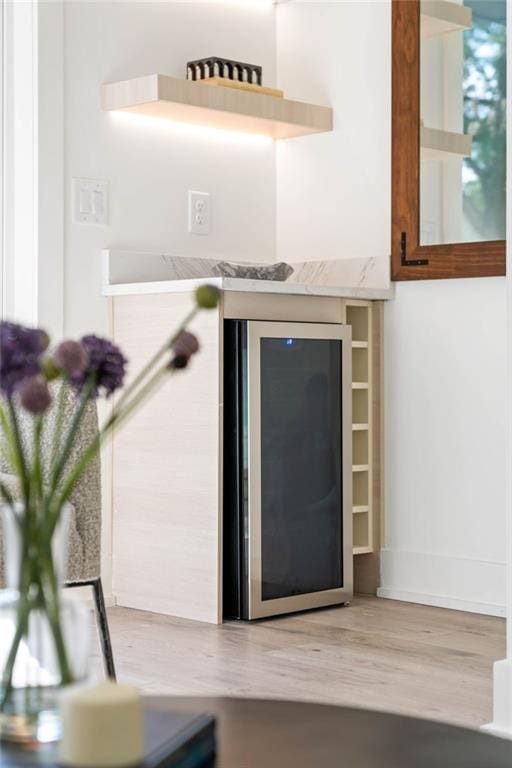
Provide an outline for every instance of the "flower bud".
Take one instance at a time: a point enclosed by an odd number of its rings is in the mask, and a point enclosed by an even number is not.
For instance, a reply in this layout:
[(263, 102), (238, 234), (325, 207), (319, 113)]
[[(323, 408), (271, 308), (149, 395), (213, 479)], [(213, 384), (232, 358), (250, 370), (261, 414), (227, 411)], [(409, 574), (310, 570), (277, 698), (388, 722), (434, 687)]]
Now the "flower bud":
[(209, 284), (200, 285), (196, 290), (195, 295), (197, 306), (204, 309), (212, 309), (217, 307), (220, 299), (221, 291), (215, 285)]
[(88, 360), (88, 355), (86, 350), (82, 344), (76, 341), (70, 340), (65, 340), (58, 345), (54, 354), (54, 360), (57, 367), (63, 371), (69, 376), (77, 376), (81, 374), (87, 366)]
[(52, 357), (50, 356), (44, 356), (41, 361), (41, 367), (42, 373), (46, 381), (50, 382), (56, 379), (61, 375), (62, 371), (56, 365)]
[(45, 379), (39, 375), (23, 380), (19, 387), (18, 392), (22, 407), (33, 415), (40, 415), (45, 412), (50, 405), (52, 399), (48, 385)]
[(185, 356), (189, 358), (199, 351), (199, 342), (196, 336), (189, 331), (183, 330), (178, 335), (171, 345), (172, 350), (175, 356)]
[(189, 360), (189, 356), (180, 355), (173, 358), (169, 365), (169, 369), (181, 370), (187, 367)]

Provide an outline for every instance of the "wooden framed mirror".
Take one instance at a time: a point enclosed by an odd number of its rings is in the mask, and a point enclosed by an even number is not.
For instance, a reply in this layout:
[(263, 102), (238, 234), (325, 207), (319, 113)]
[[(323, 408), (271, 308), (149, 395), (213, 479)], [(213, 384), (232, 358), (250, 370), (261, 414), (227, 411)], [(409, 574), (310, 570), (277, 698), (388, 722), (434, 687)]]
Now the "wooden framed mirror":
[(494, 276), (505, 275), (506, 88), (506, 0), (392, 0), (392, 7), (392, 280), (402, 280)]

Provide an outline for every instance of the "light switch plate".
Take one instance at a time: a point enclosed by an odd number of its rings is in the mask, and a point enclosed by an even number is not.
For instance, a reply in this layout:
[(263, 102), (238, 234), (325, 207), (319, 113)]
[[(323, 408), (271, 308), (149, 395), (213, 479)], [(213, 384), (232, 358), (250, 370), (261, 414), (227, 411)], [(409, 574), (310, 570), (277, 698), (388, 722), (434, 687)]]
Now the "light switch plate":
[(189, 190), (188, 197), (188, 225), (189, 233), (200, 235), (209, 235), (211, 227), (211, 197), (209, 193)]
[(108, 181), (103, 180), (74, 178), (72, 181), (72, 197), (73, 219), (75, 223), (103, 225), (108, 225)]

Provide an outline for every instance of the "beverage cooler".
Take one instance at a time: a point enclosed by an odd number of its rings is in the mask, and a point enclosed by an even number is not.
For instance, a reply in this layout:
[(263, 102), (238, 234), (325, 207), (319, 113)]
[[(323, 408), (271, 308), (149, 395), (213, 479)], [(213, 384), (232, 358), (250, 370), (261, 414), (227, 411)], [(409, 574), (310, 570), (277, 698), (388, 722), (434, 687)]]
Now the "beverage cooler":
[(352, 508), (351, 327), (336, 324), (292, 323), (229, 320), (224, 324), (224, 452), (223, 597), (225, 618), (251, 619), (347, 602), (352, 596)]

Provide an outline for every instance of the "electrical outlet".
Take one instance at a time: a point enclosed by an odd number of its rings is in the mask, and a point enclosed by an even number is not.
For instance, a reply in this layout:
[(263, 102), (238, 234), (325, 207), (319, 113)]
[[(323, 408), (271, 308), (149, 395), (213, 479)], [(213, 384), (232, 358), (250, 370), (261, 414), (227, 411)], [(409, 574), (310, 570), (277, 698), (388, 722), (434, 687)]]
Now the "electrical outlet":
[(210, 207), (210, 193), (189, 190), (188, 197), (188, 227), (189, 233), (201, 235), (208, 235), (210, 231), (211, 212)]

